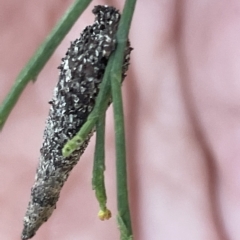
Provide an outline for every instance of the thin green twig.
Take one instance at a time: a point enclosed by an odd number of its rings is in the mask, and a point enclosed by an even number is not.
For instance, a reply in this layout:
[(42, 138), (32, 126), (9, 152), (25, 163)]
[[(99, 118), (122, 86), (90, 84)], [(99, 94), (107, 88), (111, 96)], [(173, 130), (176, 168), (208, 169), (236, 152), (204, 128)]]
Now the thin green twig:
[(98, 215), (101, 220), (109, 219), (111, 217), (111, 213), (108, 209), (106, 205), (107, 199), (105, 185), (104, 177), (105, 165), (105, 119), (106, 113), (104, 112), (99, 118), (96, 125), (96, 141), (94, 159), (93, 173), (92, 184), (97, 199), (99, 203), (100, 209)]
[(122, 76), (122, 68), (124, 56), (124, 52), (126, 48), (127, 40), (133, 14), (135, 8), (136, 0), (126, 0), (121, 19), (119, 25), (119, 30), (117, 33), (117, 41), (118, 43), (117, 48), (113, 55), (114, 59), (113, 65), (111, 71), (111, 84), (113, 104), (114, 114), (115, 135), (116, 149), (116, 161), (117, 183), (117, 191), (118, 213), (118, 223), (120, 230), (121, 236), (121, 240), (127, 240), (132, 239), (133, 234), (132, 231), (130, 212), (128, 198), (127, 175), (126, 152), (125, 138), (124, 123), (124, 116), (123, 109), (121, 88)]
[(10, 91), (7, 95), (5, 99), (0, 106), (0, 130), (2, 129), (11, 111), (15, 105), (24, 89), (29, 82), (36, 79), (38, 75), (57, 47), (79, 17), (87, 7), (92, 0), (76, 0), (69, 8), (67, 11), (57, 24), (50, 34), (38, 49), (18, 76), (15, 82)]
[(96, 195), (100, 205), (100, 209), (105, 210), (106, 208), (106, 193), (104, 185), (104, 176), (103, 174), (105, 170), (105, 112), (99, 119), (97, 122), (96, 127), (96, 141), (94, 159), (93, 175), (92, 184), (93, 188), (96, 192)]

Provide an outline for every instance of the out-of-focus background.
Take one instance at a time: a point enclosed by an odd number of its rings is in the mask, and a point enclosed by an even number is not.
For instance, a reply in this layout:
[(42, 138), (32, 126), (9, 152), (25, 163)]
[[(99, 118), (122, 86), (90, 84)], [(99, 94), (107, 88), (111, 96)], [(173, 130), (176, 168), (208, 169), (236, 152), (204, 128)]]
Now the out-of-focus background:
[[(123, 85), (123, 91), (126, 121), (130, 200), (135, 240), (236, 240), (240, 238), (240, 108), (240, 2), (236, 0), (229, 1), (209, 0), (138, 0), (130, 34), (131, 43), (134, 48), (131, 58), (131, 66), (126, 80)], [(35, 83), (30, 83), (12, 112), (0, 135), (0, 239), (11, 240), (20, 239), (23, 218), (29, 200), (30, 192), (38, 162), (45, 120), (48, 114), (49, 104), (54, 86), (58, 80), (58, 67), (71, 41), (77, 38), (85, 26), (92, 24), (93, 20), (92, 7), (98, 4), (110, 4), (122, 10), (124, 1), (102, 1), (94, 0), (63, 41), (38, 77)], [(108, 204), (113, 214), (112, 220), (101, 222), (97, 218), (98, 205), (91, 187), (91, 179), (94, 139), (73, 171), (64, 187), (56, 209), (52, 216), (38, 231), (33, 240), (72, 240), (81, 239), (118, 240), (119, 236), (115, 218), (116, 207), (114, 137), (111, 107), (107, 116), (106, 155), (107, 166), (106, 177)], [(74, 1), (66, 0), (0, 0), (0, 102), (4, 99), (19, 72), (67, 8)]]

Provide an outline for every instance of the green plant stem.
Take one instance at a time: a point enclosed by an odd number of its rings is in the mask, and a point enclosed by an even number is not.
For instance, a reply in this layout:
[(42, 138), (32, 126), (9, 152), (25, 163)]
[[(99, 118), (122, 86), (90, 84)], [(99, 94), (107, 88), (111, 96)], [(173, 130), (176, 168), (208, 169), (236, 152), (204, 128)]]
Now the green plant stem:
[(130, 211), (128, 199), (127, 175), (126, 152), (125, 138), (124, 123), (124, 116), (123, 109), (121, 88), (122, 76), (122, 69), (124, 54), (126, 48), (127, 40), (132, 18), (135, 8), (136, 0), (126, 0), (121, 19), (119, 25), (119, 30), (117, 33), (117, 41), (118, 43), (117, 48), (113, 55), (114, 59), (113, 65), (111, 71), (111, 84), (113, 104), (114, 114), (115, 135), (116, 151), (116, 161), (117, 183), (117, 191), (118, 213), (118, 222), (120, 230), (121, 236), (121, 240), (125, 240), (132, 239), (132, 231)]
[(0, 130), (3, 127), (11, 111), (18, 100), (21, 94), (26, 86), (31, 80), (35, 80), (42, 69), (53, 53), (64, 37), (69, 31), (73, 25), (79, 17), (87, 7), (92, 0), (76, 0), (69, 8), (64, 15), (57, 24), (50, 34), (38, 49), (18, 76), (15, 82), (10, 91), (3, 102), (0, 107)]
[(121, 230), (121, 226), (119, 223), (119, 227), (121, 231), (121, 239), (126, 240), (125, 236), (131, 237), (132, 231), (130, 214), (130, 210), (128, 200), (127, 176), (126, 152), (125, 140), (124, 119), (122, 101), (121, 86), (121, 82), (118, 80), (121, 80), (121, 74), (116, 74), (112, 78), (112, 95), (113, 99), (114, 119), (115, 133), (116, 155), (116, 165), (117, 187), (117, 192), (118, 214), (119, 218), (121, 218), (125, 226), (124, 230), (127, 230), (127, 233), (123, 232), (123, 227)]
[(106, 211), (107, 207), (106, 208), (106, 203), (107, 199), (106, 194), (104, 179), (105, 163), (105, 114), (104, 112), (99, 118), (99, 119), (96, 124), (96, 141), (94, 158), (93, 175), (92, 184), (94, 191), (95, 189), (95, 194), (99, 203), (101, 211)]

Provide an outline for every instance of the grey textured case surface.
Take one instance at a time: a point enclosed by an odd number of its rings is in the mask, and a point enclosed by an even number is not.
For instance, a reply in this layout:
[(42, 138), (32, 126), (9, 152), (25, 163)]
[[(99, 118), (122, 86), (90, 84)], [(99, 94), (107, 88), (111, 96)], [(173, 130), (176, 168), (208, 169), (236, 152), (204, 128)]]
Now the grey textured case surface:
[[(93, 10), (95, 17), (95, 21), (93, 25), (86, 27), (79, 38), (72, 42), (59, 68), (60, 70), (59, 82), (55, 88), (52, 100), (49, 102), (51, 105), (45, 128), (43, 143), (40, 153), (40, 157), (34, 184), (31, 191), (31, 197), (24, 220), (24, 228), (22, 234), (22, 239), (28, 239), (34, 236), (39, 227), (49, 218), (56, 207), (60, 192), (63, 185), (67, 179), (71, 170), (75, 166), (88, 144), (91, 134), (87, 138), (82, 146), (65, 159), (62, 155), (62, 149), (65, 143), (74, 136), (87, 119), (95, 104), (96, 98), (110, 54), (116, 48), (116, 41), (115, 36), (120, 18), (120, 14), (115, 8), (106, 6), (96, 6)], [(125, 62), (123, 68), (125, 74), (129, 61), (130, 48), (128, 45), (125, 55)]]

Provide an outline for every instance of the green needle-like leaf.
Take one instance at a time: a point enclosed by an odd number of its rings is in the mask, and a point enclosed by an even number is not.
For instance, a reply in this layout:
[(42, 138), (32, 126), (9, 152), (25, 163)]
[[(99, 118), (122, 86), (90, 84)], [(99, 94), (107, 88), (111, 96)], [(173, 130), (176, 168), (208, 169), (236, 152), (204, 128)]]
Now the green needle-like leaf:
[[(129, 31), (133, 14), (135, 8), (136, 0), (126, 0), (124, 8), (121, 19), (119, 25), (119, 30), (117, 33), (117, 39), (118, 45), (116, 50), (113, 55), (114, 59), (113, 65), (111, 71), (111, 84), (113, 105), (114, 113), (116, 152), (117, 192), (118, 212), (118, 223), (123, 223), (119, 226), (122, 240), (127, 240), (132, 238), (132, 228), (131, 223), (130, 210), (128, 200), (127, 174), (126, 153), (125, 137), (124, 122), (124, 116), (123, 109), (121, 88), (122, 72), (122, 68), (124, 56), (124, 52), (126, 48), (128, 36)], [(123, 232), (123, 225), (125, 230)]]
[(100, 206), (99, 217), (102, 220), (109, 219), (111, 216), (111, 212), (107, 209), (106, 205), (107, 199), (105, 185), (104, 179), (105, 163), (105, 113), (103, 113), (99, 118), (96, 125), (96, 140), (95, 151), (94, 160), (93, 175), (92, 184), (94, 191), (95, 189), (95, 194)]

